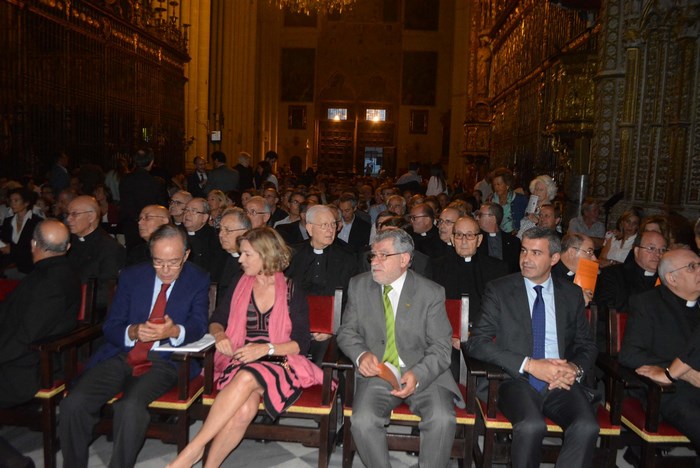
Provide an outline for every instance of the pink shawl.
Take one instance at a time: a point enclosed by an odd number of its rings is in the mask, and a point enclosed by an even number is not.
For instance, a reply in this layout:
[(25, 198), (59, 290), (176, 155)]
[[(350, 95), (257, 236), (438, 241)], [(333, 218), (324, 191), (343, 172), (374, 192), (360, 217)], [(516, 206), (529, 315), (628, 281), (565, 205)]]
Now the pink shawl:
[[(247, 311), (251, 296), (255, 277), (243, 274), (237, 285), (232, 297), (226, 334), (232, 343), (232, 349), (236, 350), (245, 344)], [(275, 277), (275, 302), (272, 309), (269, 321), (269, 337), (272, 344), (289, 342), (292, 328), (287, 298), (287, 281), (282, 272), (276, 272)], [(295, 355), (287, 355), (288, 364), (293, 370), (303, 388), (322, 383), (324, 373), (304, 356), (297, 354)], [(218, 382), (220, 376), (233, 359), (216, 351), (214, 361), (214, 383)]]

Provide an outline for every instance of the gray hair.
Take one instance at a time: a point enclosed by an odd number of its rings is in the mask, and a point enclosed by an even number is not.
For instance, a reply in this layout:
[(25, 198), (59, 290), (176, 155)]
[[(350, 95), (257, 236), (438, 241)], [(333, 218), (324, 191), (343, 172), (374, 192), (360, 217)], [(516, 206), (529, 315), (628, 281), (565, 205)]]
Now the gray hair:
[(411, 236), (407, 232), (402, 229), (391, 229), (389, 230), (381, 231), (376, 234), (372, 243), (373, 246), (382, 241), (390, 238), (396, 253), (409, 253), (412, 259), (413, 258), (414, 242)]
[(556, 197), (557, 193), (557, 186), (554, 180), (550, 176), (546, 175), (539, 175), (532, 180), (529, 185), (529, 190), (531, 194), (534, 190), (535, 186), (537, 182), (541, 182), (545, 186), (547, 194), (547, 201), (551, 201)]
[(189, 201), (196, 201), (201, 203), (202, 205), (202, 209), (206, 214), (210, 214), (211, 210), (207, 200), (205, 198), (197, 197)]
[(307, 223), (313, 224), (315, 220), (316, 216), (320, 215), (321, 213), (326, 212), (331, 214), (335, 220), (336, 218), (331, 209), (331, 208), (325, 205), (319, 205), (314, 205), (308, 208), (306, 212), (306, 219)]
[(238, 207), (232, 207), (226, 209), (222, 214), (221, 220), (228, 217), (234, 218), (235, 222), (243, 228), (247, 230), (252, 229), (252, 225), (249, 218), (244, 210)]
[(567, 233), (561, 240), (561, 250), (566, 251), (570, 248), (579, 248), (585, 240), (589, 239), (589, 237), (585, 235), (578, 233)]
[(546, 239), (548, 242), (548, 248), (550, 256), (561, 252), (561, 242), (556, 232), (551, 229), (540, 227), (533, 227), (524, 232), (522, 239), (530, 239), (534, 240), (539, 239)]
[(667, 287), (666, 275), (675, 269), (675, 265), (673, 265), (672, 259), (667, 256), (662, 256), (658, 265), (657, 270), (658, 277), (663, 285)]
[(246, 202), (246, 206), (249, 204), (254, 201), (256, 202), (260, 202), (262, 205), (264, 210), (271, 215), (274, 210), (273, 208), (267, 201), (264, 197), (257, 195), (256, 195), (252, 197)]
[(155, 243), (163, 239), (179, 238), (182, 242), (183, 246), (183, 256), (189, 248), (187, 235), (184, 230), (171, 224), (164, 224), (154, 231), (148, 242), (149, 250), (152, 253)]

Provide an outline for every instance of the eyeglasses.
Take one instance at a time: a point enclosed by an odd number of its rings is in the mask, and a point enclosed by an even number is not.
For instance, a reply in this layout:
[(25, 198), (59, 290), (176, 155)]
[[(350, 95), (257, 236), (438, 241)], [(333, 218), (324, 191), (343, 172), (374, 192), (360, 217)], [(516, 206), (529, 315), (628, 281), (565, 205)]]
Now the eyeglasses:
[(439, 219), (436, 221), (437, 225), (447, 224), (445, 225), (453, 225), (457, 222), (447, 219)]
[(251, 216), (262, 215), (270, 212), (268, 211), (258, 211), (254, 209), (246, 209), (245, 211), (247, 215)]
[(408, 217), (411, 222), (415, 221), (415, 220), (420, 218), (429, 217), (428, 215), (412, 215)]
[(157, 215), (143, 215), (138, 218), (138, 221), (149, 221), (153, 219), (168, 219), (168, 217), (167, 216)]
[(668, 273), (673, 273), (677, 271), (682, 270), (687, 268), (690, 273), (694, 273), (699, 267), (700, 269), (700, 262), (691, 262), (689, 264), (671, 271)]
[(248, 229), (244, 228), (230, 229), (223, 226), (221, 226), (221, 231), (226, 233), (227, 234), (231, 234), (234, 232), (241, 231), (245, 231)]
[(152, 264), (154, 268), (158, 269), (162, 269), (166, 268), (171, 269), (179, 269), (183, 267), (184, 261), (184, 256), (180, 258), (173, 260), (167, 260), (153, 259)]
[(199, 211), (193, 208), (185, 208), (183, 211), (186, 213), (194, 214), (207, 215), (208, 213), (201, 211)]
[(641, 246), (640, 244), (639, 248), (645, 250), (651, 254), (657, 254), (661, 256), (665, 254), (669, 250), (665, 247), (658, 248), (651, 246)]
[(473, 215), (477, 218), (484, 216), (495, 216), (495, 215), (490, 213), (486, 213), (478, 212), (478, 211)]
[(383, 262), (389, 257), (397, 255), (400, 255), (406, 252), (400, 252), (388, 254), (382, 253), (375, 253), (371, 252), (367, 257), (368, 263), (370, 263), (376, 258), (378, 262)]
[(66, 214), (67, 218), (74, 218), (82, 214), (89, 213), (94, 213), (94, 211), (92, 210), (86, 210), (88, 211), (74, 212), (70, 212)]
[(324, 223), (320, 224), (314, 223), (309, 223), (311, 224), (319, 227), (320, 229), (325, 230), (335, 229), (338, 224), (337, 222), (333, 222), (329, 223)]
[(594, 253), (595, 253), (593, 249), (581, 249), (576, 247), (572, 247), (576, 250), (583, 253), (588, 256), (590, 257), (594, 255)]
[(187, 203), (178, 200), (172, 199), (169, 202), (170, 205), (177, 205), (177, 206), (181, 205), (185, 205)]
[(456, 240), (460, 240), (460, 241), (466, 238), (466, 240), (471, 241), (477, 238), (482, 233), (471, 233), (473, 232), (466, 233), (458, 232), (454, 232), (453, 235)]

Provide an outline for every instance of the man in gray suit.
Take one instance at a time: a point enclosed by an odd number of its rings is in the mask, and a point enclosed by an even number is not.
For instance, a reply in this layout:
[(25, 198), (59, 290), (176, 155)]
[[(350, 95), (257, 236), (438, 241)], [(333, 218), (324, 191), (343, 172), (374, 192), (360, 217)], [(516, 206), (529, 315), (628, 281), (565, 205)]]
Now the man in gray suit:
[[(374, 239), (370, 256), (372, 265), (371, 272), (360, 274), (351, 279), (348, 290), (348, 301), (338, 336), (338, 343), (342, 351), (356, 364), (358, 371), (351, 423), (352, 434), (362, 461), (368, 467), (390, 467), (385, 431), (391, 411), (405, 401), (413, 412), (422, 418), (419, 428), (421, 436), (419, 464), (425, 467), (445, 467), (449, 461), (455, 430), (455, 403), (463, 407), (464, 403), (449, 369), (452, 331), (446, 314), (444, 288), (409, 270), (414, 245), (410, 235), (400, 229), (381, 232)], [(395, 362), (401, 371), (401, 390), (393, 390), (388, 382), (378, 377), (380, 362)]]
[(558, 235), (551, 229), (535, 227), (524, 232), (519, 260), (521, 272), (493, 280), (486, 287), (482, 302), (482, 316), (469, 340), (469, 356), (503, 367), (511, 378), (501, 383), (498, 396), (498, 407), (513, 424), (513, 438), (511, 456), (513, 468), (539, 467), (542, 441), (546, 433), (545, 416), (564, 428), (564, 440), (556, 467), (590, 467), (599, 428), (592, 408), (580, 383), (585, 374), (593, 367), (597, 354), (597, 348), (584, 313), (584, 303), (581, 288), (568, 281), (551, 275), (551, 269), (559, 260), (561, 247)]

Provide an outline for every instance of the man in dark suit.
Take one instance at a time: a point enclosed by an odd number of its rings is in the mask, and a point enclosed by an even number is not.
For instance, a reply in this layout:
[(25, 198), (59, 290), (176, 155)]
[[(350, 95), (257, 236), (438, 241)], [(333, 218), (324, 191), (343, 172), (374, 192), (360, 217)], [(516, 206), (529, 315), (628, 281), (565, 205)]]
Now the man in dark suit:
[(440, 239), (438, 228), (435, 225), (435, 214), (431, 206), (425, 203), (421, 203), (411, 207), (409, 218), (412, 227), (409, 231), (413, 239), (416, 250), (421, 252), (432, 258), (437, 258), (446, 254), (451, 248)]
[(242, 152), (239, 154), (238, 163), (233, 167), (239, 174), (239, 191), (242, 192), (246, 190), (254, 187), (253, 178), (253, 173), (251, 167), (250, 169), (251, 155), (246, 152)]
[(172, 223), (177, 226), (181, 226), (184, 215), (184, 210), (188, 202), (192, 200), (193, 197), (191, 193), (186, 191), (180, 190), (172, 194), (169, 204), (169, 212), (171, 219)]
[(110, 288), (117, 277), (126, 260), (125, 249), (100, 226), (99, 204), (92, 196), (81, 196), (76, 198), (69, 204), (66, 222), (71, 233), (71, 246), (67, 256), (76, 271), (80, 274), (81, 282), (85, 283), (91, 278), (97, 278), (97, 307), (102, 313), (108, 305)]
[(309, 235), (306, 229), (306, 213), (310, 205), (306, 202), (302, 202), (299, 206), (299, 215), (300, 219), (287, 224), (277, 224), (276, 229), (280, 234), (288, 245), (292, 245), (301, 243), (309, 239)]
[[(79, 379), (61, 404), (59, 433), (65, 466), (80, 468), (87, 466), (89, 446), (93, 438), (93, 428), (98, 419), (101, 407), (118, 393), (123, 391), (123, 396), (114, 405), (114, 446), (110, 466), (127, 467), (134, 466), (145, 437), (150, 418), (147, 407), (149, 403), (169, 390), (177, 381), (177, 369), (170, 359), (170, 353), (150, 351), (151, 345), (168, 342), (174, 347), (201, 339), (207, 328), (209, 275), (197, 267), (186, 261), (189, 253), (186, 236), (182, 230), (172, 225), (163, 225), (152, 235), (149, 241), (153, 263), (131, 266), (121, 274), (118, 288), (103, 329), (106, 342), (92, 358), (84, 375)], [(200, 371), (196, 363), (192, 369), (191, 379)]]
[[(408, 270), (413, 250), (413, 240), (404, 230), (394, 229), (378, 233), (372, 244), (372, 271), (354, 277), (350, 282), (348, 293), (349, 298), (337, 339), (341, 349), (355, 364), (358, 370), (351, 423), (352, 434), (362, 461), (367, 467), (389, 467), (390, 463), (385, 433), (391, 411), (402, 402), (406, 402), (413, 412), (421, 417), (419, 466), (445, 467), (449, 461), (455, 430), (455, 404), (464, 405), (455, 382), (449, 371), (452, 329), (446, 316), (444, 288)], [(400, 371), (402, 388), (394, 391), (388, 382), (378, 377), (380, 362), (389, 362)]]
[(631, 297), (629, 303), (629, 318), (619, 359), (621, 364), (636, 369), (641, 374), (658, 380), (661, 375), (664, 383), (675, 382), (676, 392), (664, 393), (661, 398), (661, 414), (664, 419), (689, 438), (697, 453), (700, 454), (700, 387), (700, 372), (691, 369), (680, 375), (673, 375), (668, 369), (674, 359), (685, 354), (689, 345), (700, 330), (700, 309), (697, 304), (700, 293), (700, 257), (690, 250), (678, 249), (666, 253), (660, 261), (658, 270), (662, 285)]
[[(338, 287), (343, 288), (343, 297), (345, 302), (348, 282), (357, 272), (357, 262), (354, 254), (346, 250), (335, 242), (336, 226), (335, 218), (331, 210), (325, 205), (316, 205), (309, 208), (306, 214), (306, 228), (310, 236), (310, 241), (294, 246), (294, 252), (289, 266), (285, 272), (286, 276), (290, 278), (308, 294), (315, 295), (332, 296)], [(330, 335), (316, 333), (310, 350), (315, 362), (320, 362), (327, 346), (327, 341)], [(323, 346), (317, 342), (324, 342)]]
[(494, 279), (504, 276), (508, 274), (508, 268), (504, 261), (486, 255), (477, 249), (483, 239), (483, 235), (480, 231), (478, 223), (472, 217), (460, 217), (455, 224), (452, 238), (453, 250), (446, 255), (433, 260), (433, 280), (445, 288), (446, 299), (459, 299), (463, 293), (469, 294), (469, 320), (474, 324), (478, 323), (481, 313), (481, 300), (487, 283)]
[(154, 164), (154, 156), (151, 149), (144, 149), (136, 152), (134, 159), (136, 169), (131, 173), (124, 176), (119, 184), (120, 198), (120, 215), (122, 227), (125, 237), (127, 250), (141, 242), (138, 233), (138, 218), (143, 207), (153, 204), (167, 206), (168, 198), (165, 181), (161, 178), (153, 176), (150, 172)]
[(338, 234), (338, 238), (344, 241), (356, 252), (369, 244), (369, 240), (371, 228), (370, 224), (356, 215), (357, 209), (357, 199), (351, 194), (345, 194), (340, 197), (339, 208), (342, 218), (342, 228)]
[(196, 170), (191, 174), (187, 176), (187, 188), (194, 198), (195, 197), (206, 198), (206, 194), (205, 189), (208, 182), (208, 176), (206, 168), (206, 160), (200, 156), (196, 156), (193, 161)]
[(551, 267), (559, 260), (560, 242), (556, 232), (535, 226), (524, 233), (520, 258), (521, 274), (512, 274), (488, 283), (482, 302), (482, 316), (469, 341), (469, 356), (500, 366), (510, 377), (499, 386), (498, 404), (500, 409), (513, 425), (512, 460), (513, 467), (537, 467), (540, 463), (542, 441), (546, 433), (545, 415), (564, 429), (564, 440), (557, 464), (563, 467), (590, 467), (599, 428), (593, 411), (579, 382), (595, 363), (597, 348), (584, 313), (584, 304), (580, 287), (551, 276)]
[(279, 205), (279, 195), (277, 191), (274, 187), (269, 187), (264, 190), (263, 195), (266, 202), (267, 206), (269, 206), (271, 211), (271, 216), (267, 223), (268, 226), (273, 227), (278, 222), (283, 220), (288, 217), (289, 214), (283, 209)]
[(500, 224), (503, 218), (503, 209), (498, 203), (490, 202), (486, 202), (481, 205), (476, 215), (480, 227), (484, 234), (484, 239), (479, 248), (486, 254), (490, 256), (506, 262), (511, 273), (519, 272), (520, 241), (517, 237), (505, 232), (500, 229)]
[(205, 193), (208, 194), (211, 190), (218, 189), (225, 193), (239, 190), (239, 175), (237, 171), (228, 167), (226, 160), (226, 155), (220, 151), (216, 151), (211, 154), (211, 158), (214, 169), (211, 170), (208, 175), (208, 182), (205, 188)]
[(653, 231), (646, 231), (638, 234), (634, 242), (633, 253), (633, 261), (628, 261), (624, 263), (603, 268), (596, 284), (595, 301), (599, 307), (621, 311), (626, 311), (628, 307), (628, 301), (631, 296), (654, 288), (658, 279), (657, 269), (662, 255), (667, 251), (667, 244), (665, 238), (660, 233)]
[(144, 262), (151, 262), (150, 250), (148, 242), (152, 234), (161, 226), (169, 223), (170, 219), (168, 209), (163, 206), (157, 205), (148, 205), (142, 209), (138, 222), (139, 234), (144, 242), (137, 245), (128, 253), (126, 263), (127, 266), (133, 265)]
[(216, 230), (208, 224), (210, 209), (207, 201), (202, 198), (193, 198), (186, 206), (184, 210), (183, 225), (188, 235), (188, 242), (190, 249), (188, 260), (211, 274), (216, 270), (216, 266), (223, 254), (218, 239)]
[(38, 353), (29, 349), (31, 343), (40, 339), (72, 330), (76, 325), (81, 299), (80, 278), (65, 256), (70, 245), (68, 229), (60, 222), (53, 220), (41, 221), (34, 230), (31, 247), (35, 268), (0, 305), (0, 407), (9, 407), (29, 401), (40, 388)]

